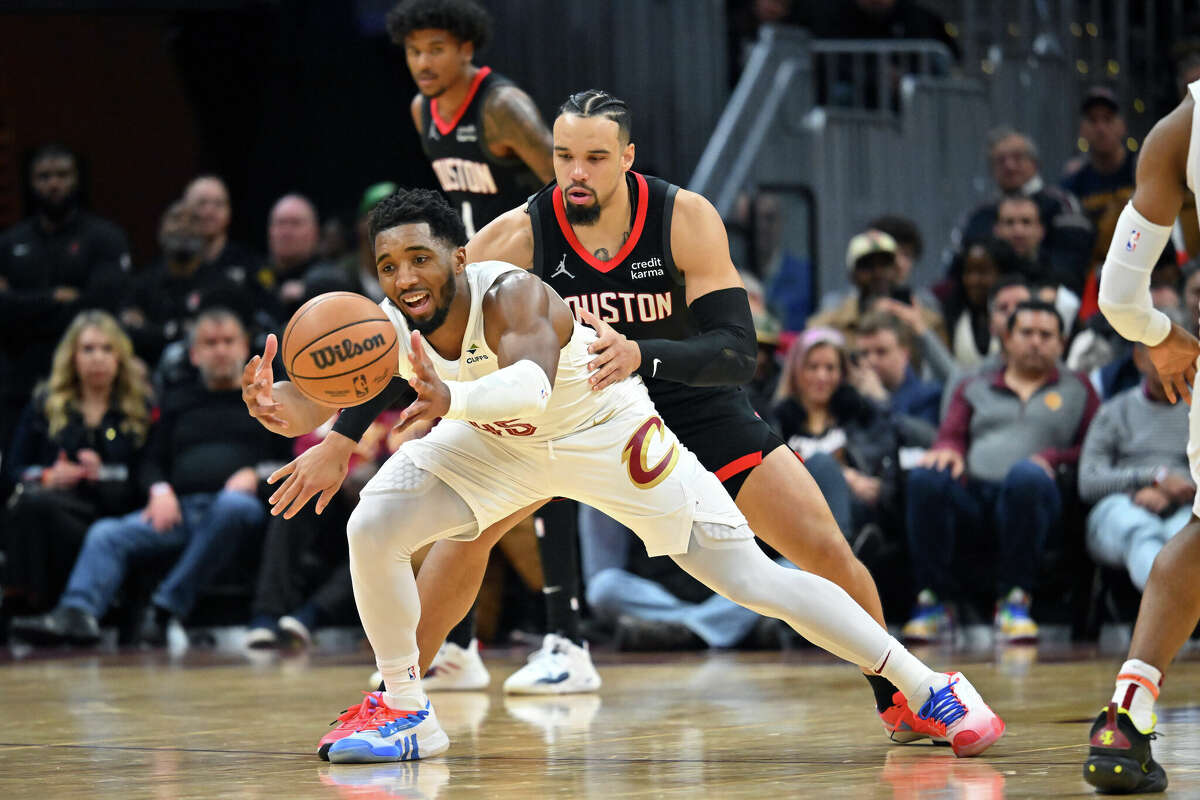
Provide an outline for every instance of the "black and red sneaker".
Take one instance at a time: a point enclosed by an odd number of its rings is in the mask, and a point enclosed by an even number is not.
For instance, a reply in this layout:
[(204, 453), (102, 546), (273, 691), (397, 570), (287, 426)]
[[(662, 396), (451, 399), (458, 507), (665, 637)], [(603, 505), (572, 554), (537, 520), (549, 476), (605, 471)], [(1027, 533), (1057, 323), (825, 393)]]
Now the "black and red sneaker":
[(1083, 769), (1083, 778), (1102, 794), (1121, 794), (1163, 792), (1167, 785), (1167, 777), (1163, 768), (1152, 758), (1150, 742), (1157, 736), (1153, 733), (1145, 734), (1137, 730), (1126, 709), (1119, 709), (1114, 701), (1100, 713), (1091, 730), (1089, 755)]

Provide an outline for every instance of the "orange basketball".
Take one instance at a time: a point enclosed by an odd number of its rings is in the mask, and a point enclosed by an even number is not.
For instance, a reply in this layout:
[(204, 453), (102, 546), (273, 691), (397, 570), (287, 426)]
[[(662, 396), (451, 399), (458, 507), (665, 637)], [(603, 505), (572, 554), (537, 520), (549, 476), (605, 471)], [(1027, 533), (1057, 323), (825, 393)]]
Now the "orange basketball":
[(290, 381), (306, 396), (323, 405), (341, 407), (358, 405), (375, 396), (389, 383), (397, 368), (397, 333), (392, 323), (378, 305), (363, 295), (342, 291), (322, 294), (310, 300), (297, 310), (289, 322), (280, 345), (283, 361)]

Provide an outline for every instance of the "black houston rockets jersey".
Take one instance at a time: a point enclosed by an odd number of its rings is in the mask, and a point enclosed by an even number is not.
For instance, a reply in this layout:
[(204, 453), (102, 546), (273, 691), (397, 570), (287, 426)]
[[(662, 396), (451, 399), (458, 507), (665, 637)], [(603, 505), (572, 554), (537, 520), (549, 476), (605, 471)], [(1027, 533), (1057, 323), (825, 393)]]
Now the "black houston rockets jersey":
[(463, 103), (455, 117), (447, 123), (437, 115), (437, 98), (421, 98), (421, 141), (442, 189), (462, 217), (469, 237), (497, 216), (522, 204), (543, 184), (520, 158), (500, 158), (492, 154), (484, 142), (483, 108), (488, 94), (499, 86), (511, 84), (509, 80), (485, 67), (480, 67), (474, 78)]
[[(554, 288), (578, 317), (579, 308), (585, 308), (631, 339), (685, 339), (700, 332), (685, 301), (684, 278), (675, 267), (670, 247), (671, 223), (674, 200), (679, 187), (665, 181), (630, 171), (626, 175), (635, 213), (629, 238), (610, 261), (602, 261), (583, 248), (567, 220), (562, 192), (556, 185), (548, 186), (531, 199), (528, 206), (534, 235), (533, 271)], [(681, 404), (697, 404), (722, 395), (743, 394), (740, 387), (694, 387), (644, 376), (645, 383), (658, 409), (666, 416), (668, 407), (683, 411)]]

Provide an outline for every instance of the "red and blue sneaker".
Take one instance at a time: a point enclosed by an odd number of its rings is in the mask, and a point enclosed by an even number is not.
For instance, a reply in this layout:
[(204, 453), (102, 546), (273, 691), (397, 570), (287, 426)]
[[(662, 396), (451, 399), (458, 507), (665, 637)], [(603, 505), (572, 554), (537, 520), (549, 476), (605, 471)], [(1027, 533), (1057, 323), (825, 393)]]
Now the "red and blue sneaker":
[(360, 703), (345, 709), (341, 715), (329, 725), (335, 726), (320, 739), (317, 755), (323, 760), (329, 761), (328, 752), (334, 743), (350, 735), (358, 730), (372, 718), (382, 698), (382, 690), (364, 693), (364, 700)]
[(426, 701), (424, 708), (416, 710), (391, 708), (381, 697), (374, 712), (356, 731), (333, 743), (328, 752), (330, 763), (372, 763), (416, 760), (439, 755), (449, 748), (449, 738), (439, 724), (430, 701)]
[(968, 757), (980, 754), (998, 740), (1005, 731), (1005, 722), (990, 709), (967, 679), (960, 672), (946, 673), (950, 680), (936, 691), (932, 686), (927, 687), (928, 697), (914, 716), (915, 724), (911, 727), (927, 733), (936, 740), (941, 739), (949, 742), (956, 757)]

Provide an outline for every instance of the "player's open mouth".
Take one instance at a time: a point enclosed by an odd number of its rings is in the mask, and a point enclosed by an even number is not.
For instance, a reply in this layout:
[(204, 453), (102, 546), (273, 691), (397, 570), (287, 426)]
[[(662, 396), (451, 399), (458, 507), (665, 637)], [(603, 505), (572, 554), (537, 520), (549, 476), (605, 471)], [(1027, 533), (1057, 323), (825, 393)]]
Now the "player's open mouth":
[(593, 196), (591, 192), (581, 189), (571, 189), (566, 193), (568, 199), (573, 203), (582, 205), (591, 201)]
[(401, 297), (401, 301), (405, 309), (411, 313), (415, 314), (419, 314), (429, 309), (432, 305), (432, 298), (430, 292), (425, 291), (411, 293)]

